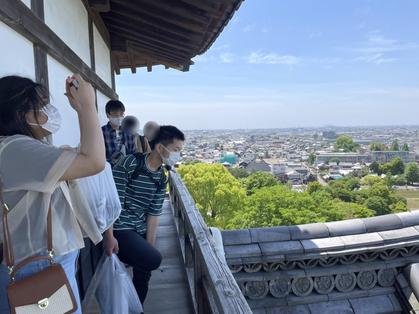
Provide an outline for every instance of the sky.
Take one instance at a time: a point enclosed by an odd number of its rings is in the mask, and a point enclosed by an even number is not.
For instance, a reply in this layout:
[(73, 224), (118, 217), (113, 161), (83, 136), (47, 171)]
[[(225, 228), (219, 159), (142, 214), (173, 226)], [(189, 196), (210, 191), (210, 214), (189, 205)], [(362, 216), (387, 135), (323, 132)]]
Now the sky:
[(165, 70), (163, 66), (155, 66), (149, 74), (145, 68), (138, 69), (136, 75), (125, 69), (116, 78), (117, 92), (127, 108), (126, 114), (136, 115), (144, 125), (145, 121), (154, 120), (162, 124), (173, 124), (184, 130), (203, 129), (236, 129), (338, 126), (405, 125), (419, 125), (419, 0), (245, 0), (228, 25), (213, 45), (205, 54), (195, 57), (189, 72), (181, 72), (173, 69)]

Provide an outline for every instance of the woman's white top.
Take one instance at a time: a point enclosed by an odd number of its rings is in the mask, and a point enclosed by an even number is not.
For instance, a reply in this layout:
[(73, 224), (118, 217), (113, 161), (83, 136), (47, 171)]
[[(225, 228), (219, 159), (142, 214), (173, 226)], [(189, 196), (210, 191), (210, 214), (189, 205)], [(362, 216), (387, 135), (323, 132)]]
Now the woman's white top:
[[(60, 179), (69, 167), (77, 155), (77, 152), (56, 147), (30, 137), (21, 135), (6, 137), (0, 137), (0, 179), (3, 184), (3, 197), (10, 210), (8, 218), (13, 248), (16, 262), (33, 255), (46, 252), (47, 248), (47, 234), (46, 229), (48, 208), (51, 200), (52, 211), (53, 243), (55, 254), (62, 255), (84, 247), (83, 235), (87, 236), (96, 244), (101, 241), (102, 237), (85, 200), (77, 195), (77, 183), (72, 182), (68, 184)], [(0, 242), (3, 242), (3, 227), (0, 223)]]

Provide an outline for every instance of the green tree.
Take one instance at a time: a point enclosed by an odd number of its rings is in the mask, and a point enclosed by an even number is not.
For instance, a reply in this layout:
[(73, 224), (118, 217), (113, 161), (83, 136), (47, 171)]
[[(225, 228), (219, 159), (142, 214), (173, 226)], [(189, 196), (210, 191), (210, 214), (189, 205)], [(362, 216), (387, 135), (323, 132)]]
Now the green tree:
[(192, 165), (182, 165), (177, 169), (202, 215), (209, 225), (225, 228), (226, 224), (236, 211), (242, 210), (245, 205), (246, 199), (246, 195), (245, 191), (241, 186), (239, 181), (231, 175), (225, 167), (219, 164), (215, 165), (201, 163)]
[(400, 149), (398, 140), (397, 139), (393, 141), (390, 148), (391, 151), (399, 151), (399, 149)]
[(385, 144), (377, 142), (375, 142), (370, 145), (370, 150), (373, 151), (387, 151), (388, 149), (388, 148)]
[(406, 166), (406, 170), (405, 174), (406, 180), (409, 184), (413, 184), (417, 182), (419, 182), (419, 168), (417, 164), (415, 163), (410, 163)]
[(401, 186), (407, 185), (407, 183), (406, 176), (404, 175), (399, 175), (392, 178), (392, 185)]
[(265, 172), (255, 172), (246, 178), (242, 180), (242, 183), (246, 190), (248, 195), (252, 194), (255, 190), (265, 187), (274, 186), (278, 184), (278, 182), (277, 178), (273, 175), (269, 173)]
[(374, 215), (373, 211), (360, 204), (347, 203), (331, 199), (329, 194), (324, 191), (319, 191), (312, 194), (305, 192), (296, 192), (283, 185), (277, 185), (277, 186), (261, 188), (249, 196), (248, 205), (243, 211), (237, 213), (228, 224), (228, 228), (234, 229), (239, 228), (266, 227), (282, 225), (290, 225), (317, 222), (322, 222), (346, 219), (369, 217)]
[(316, 159), (316, 155), (314, 153), (310, 153), (309, 157), (308, 158), (308, 163), (311, 165), (313, 165)]
[(235, 178), (240, 179), (245, 178), (249, 176), (249, 173), (243, 168), (228, 168), (229, 171)]
[[(244, 179), (239, 180), (235, 178), (221, 165), (196, 164), (196, 165), (182, 165), (178, 171), (195, 201), (197, 206), (208, 225), (224, 229), (229, 228), (233, 229), (255, 227), (262, 227), (331, 221), (372, 216), (407, 210), (406, 205), (406, 199), (398, 195), (387, 181), (397, 177), (388, 176), (386, 180), (375, 176), (367, 176), (362, 179), (362, 187), (359, 178), (345, 178), (341, 180), (332, 182), (327, 186), (322, 186), (317, 182), (310, 183), (305, 192), (297, 192), (292, 190), (291, 186), (277, 183), (275, 178), (266, 173), (256, 173)], [(408, 165), (407, 170), (412, 166)]]
[(392, 167), (390, 163), (380, 164), (378, 175), (390, 173), (392, 172)]
[(312, 194), (316, 192), (318, 192), (322, 190), (323, 188), (321, 184), (319, 182), (315, 181), (314, 182), (310, 182), (307, 186), (307, 193)]
[(362, 184), (368, 186), (372, 186), (377, 183), (381, 182), (381, 178), (378, 178), (380, 177), (369, 175), (371, 176), (368, 176), (364, 177), (361, 181)]
[(345, 186), (348, 190), (353, 191), (359, 189), (361, 186), (361, 182), (359, 178), (349, 178), (345, 180), (344, 179)]
[(378, 174), (380, 171), (380, 164), (376, 161), (374, 161), (370, 164), (369, 169), (370, 169), (372, 173)]
[(372, 210), (378, 215), (382, 215), (390, 213), (391, 211), (388, 205), (388, 204), (384, 198), (379, 196), (371, 196), (366, 200), (364, 205), (368, 208)]
[(402, 147), (402, 151), (409, 151), (410, 150), (408, 144), (406, 143), (404, 143)]
[(403, 174), (405, 171), (405, 166), (403, 160), (399, 157), (395, 158), (390, 162), (390, 170), (392, 175), (394, 175)]
[(404, 212), (408, 210), (406, 203), (407, 202), (399, 201), (392, 206), (392, 210), (391, 210), (393, 213)]
[(356, 151), (359, 147), (359, 144), (355, 143), (351, 137), (347, 135), (341, 135), (336, 139), (335, 148), (338, 150), (342, 150), (345, 152), (352, 152)]

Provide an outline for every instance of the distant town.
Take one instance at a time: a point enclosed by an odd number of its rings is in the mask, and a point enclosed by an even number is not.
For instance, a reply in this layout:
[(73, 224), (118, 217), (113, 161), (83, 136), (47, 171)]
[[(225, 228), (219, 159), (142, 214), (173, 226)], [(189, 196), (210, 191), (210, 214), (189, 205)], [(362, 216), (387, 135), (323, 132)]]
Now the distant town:
[[(369, 174), (383, 176), (387, 173), (372, 173), (370, 164), (377, 163), (381, 166), (399, 157), (405, 164), (419, 162), (419, 126), (390, 126), (388, 127), (335, 127), (313, 128), (238, 130), (204, 130), (186, 131), (187, 142), (183, 155), (182, 163), (200, 162), (209, 163), (221, 163), (228, 168), (240, 168), (252, 173), (257, 171), (270, 172), (283, 182), (289, 182), (296, 189), (303, 189), (308, 182), (315, 181), (325, 184), (330, 180), (336, 180), (350, 175), (359, 177)], [(353, 142), (351, 148), (346, 146), (345, 140)], [(337, 145), (337, 139), (343, 140), (342, 146)]]

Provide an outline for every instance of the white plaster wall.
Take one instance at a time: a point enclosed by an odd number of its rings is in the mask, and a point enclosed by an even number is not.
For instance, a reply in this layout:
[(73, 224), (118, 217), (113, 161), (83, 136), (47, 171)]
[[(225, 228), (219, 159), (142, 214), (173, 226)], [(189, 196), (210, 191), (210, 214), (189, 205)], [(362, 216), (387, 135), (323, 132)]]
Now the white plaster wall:
[(44, 0), (45, 22), (87, 65), (91, 66), (90, 59), (89, 37), (88, 30), (88, 14), (83, 4), (80, 0)]
[(67, 76), (72, 74), (70, 70), (48, 55), (48, 70), (51, 99), (51, 103), (58, 108), (62, 117), (62, 124), (60, 129), (57, 133), (53, 135), (53, 144), (57, 146), (68, 145), (75, 147), (79, 145), (80, 136), (78, 118), (76, 113), (69, 103), (66, 96), (64, 95), (65, 89), (65, 80)]
[(23, 37), (8, 26), (2, 22), (0, 22), (0, 43), (6, 43), (7, 49), (0, 49), (0, 77), (8, 75), (18, 75), (28, 77), (34, 80), (35, 78), (34, 57), (33, 46), (32, 42)]
[(99, 77), (101, 77), (110, 87), (112, 86), (111, 69), (110, 55), (110, 51), (108, 47), (97, 29), (95, 25), (93, 25), (94, 48), (95, 60), (95, 70)]
[(21, 0), (24, 4), (30, 8), (31, 8), (31, 0)]
[(101, 127), (102, 126), (106, 124), (107, 124), (108, 120), (105, 110), (106, 103), (111, 99), (109, 98), (99, 91), (97, 91), (97, 100), (98, 114)]

